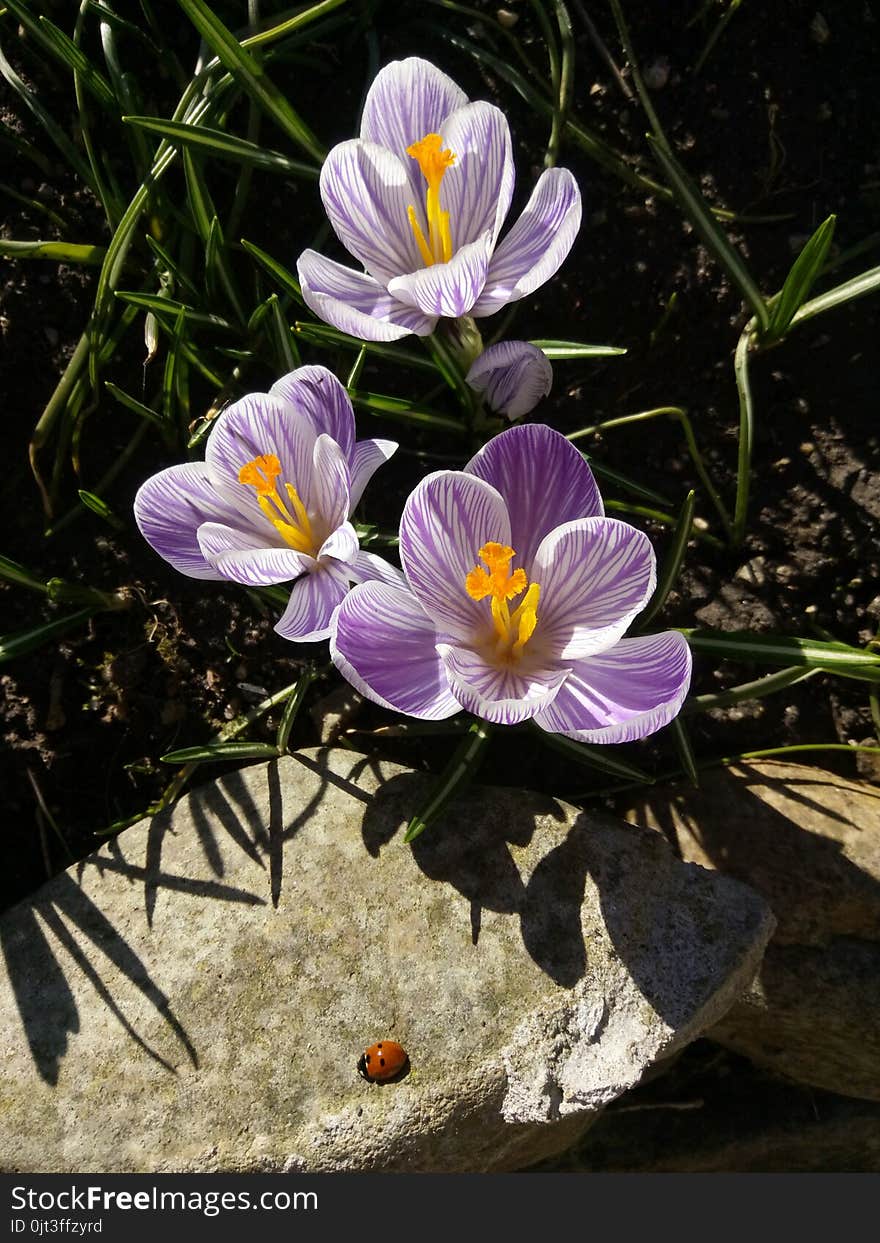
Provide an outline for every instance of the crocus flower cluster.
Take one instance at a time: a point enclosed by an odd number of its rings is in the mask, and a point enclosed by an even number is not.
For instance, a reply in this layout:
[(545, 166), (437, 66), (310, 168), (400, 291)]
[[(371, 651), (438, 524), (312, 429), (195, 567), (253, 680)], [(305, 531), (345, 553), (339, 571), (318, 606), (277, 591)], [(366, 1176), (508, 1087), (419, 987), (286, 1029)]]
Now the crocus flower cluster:
[[(544, 729), (588, 742), (613, 743), (644, 737), (671, 721), (682, 705), (692, 673), (689, 647), (681, 633), (623, 637), (656, 586), (655, 557), (644, 533), (606, 515), (591, 471), (573, 444), (545, 425), (513, 426), (488, 442), (461, 471), (438, 471), (421, 481), (405, 502), (399, 534), (403, 572), (361, 548), (350, 518), (372, 473), (398, 448), (387, 440), (356, 441), (353, 408), (343, 385), (325, 368), (310, 365), (232, 404), (218, 417), (207, 441), (205, 461), (171, 466), (144, 482), (134, 502), (139, 529), (157, 552), (185, 575), (253, 586), (291, 583), (289, 600), (275, 630), (292, 641), (330, 640), (331, 657), (342, 674), (369, 699), (407, 715), (436, 721), (465, 710), (491, 722), (512, 725), (531, 719)], [(543, 173), (523, 214), (501, 242), (498, 237), (512, 200), (514, 176), (509, 129), (501, 111), (486, 102), (470, 103), (455, 83), (428, 62), (413, 58), (383, 68), (367, 94), (360, 138), (333, 147), (321, 172), (321, 194), (335, 232), (366, 271), (357, 272), (307, 250), (298, 265), (304, 299), (318, 315), (345, 332), (373, 342), (432, 332), (440, 317), (485, 316), (534, 290), (554, 273), (570, 249), (581, 219), (580, 194), (570, 172), (554, 168)], [(543, 352), (526, 342), (502, 342), (481, 353), (465, 377), (491, 408), (513, 420), (526, 414), (549, 391), (553, 373)]]
[(554, 274), (570, 250), (581, 222), (581, 198), (571, 172), (554, 167), (543, 172), (524, 211), (502, 241), (498, 239), (512, 200), (515, 178), (509, 126), (502, 111), (485, 101), (470, 102), (453, 80), (427, 61), (411, 58), (386, 65), (373, 81), (365, 101), (360, 137), (334, 146), (321, 169), (320, 188), (324, 206), (337, 237), (365, 270), (356, 271), (308, 249), (299, 257), (298, 273), (305, 301), (317, 315), (340, 330), (365, 340), (388, 341), (413, 333), (425, 336), (434, 330), (439, 317), (487, 316), (534, 291)]
[(515, 724), (530, 718), (546, 730), (593, 743), (623, 742), (646, 736), (669, 722), (680, 709), (690, 683), (691, 661), (688, 643), (679, 632), (624, 639), (624, 634), (655, 588), (655, 556), (646, 535), (625, 523), (606, 517), (594, 478), (582, 455), (562, 436), (543, 424), (513, 427), (491, 439), (461, 471), (439, 471), (422, 480), (406, 502), (400, 529), (400, 549), (406, 584), (367, 582), (352, 589), (335, 613), (330, 655), (352, 685), (377, 703), (414, 717), (439, 720), (465, 710), (494, 723)]
[(372, 474), (396, 451), (397, 444), (382, 439), (356, 441), (353, 409), (345, 388), (327, 368), (312, 366), (297, 369), (275, 383), (268, 394), (250, 394), (222, 411), (208, 437), (205, 461), (173, 465), (147, 480), (136, 494), (135, 516), (143, 536), (164, 559), (189, 577), (226, 580), (254, 587), (293, 582), (289, 602), (275, 629), (287, 639), (306, 641), (327, 638), (334, 610), (346, 594), (351, 581), (377, 577), (396, 581), (400, 574), (380, 558), (361, 550), (350, 516)]

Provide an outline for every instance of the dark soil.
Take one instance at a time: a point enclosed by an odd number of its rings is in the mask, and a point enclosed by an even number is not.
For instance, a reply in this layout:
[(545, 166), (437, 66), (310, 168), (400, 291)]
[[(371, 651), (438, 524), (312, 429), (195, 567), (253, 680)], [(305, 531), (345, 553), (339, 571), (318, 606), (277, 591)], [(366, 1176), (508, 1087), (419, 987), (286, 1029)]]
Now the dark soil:
[[(146, 547), (129, 517), (136, 486), (173, 458), (149, 435), (107, 498), (126, 526), (119, 532), (88, 511), (50, 539), (27, 457), (28, 438), (86, 324), (96, 271), (3, 260), (0, 375), (6, 426), (0, 550), (37, 573), (110, 590), (128, 586), (134, 601), (3, 667), (3, 859), (0, 906), (15, 900), (97, 844), (96, 832), (149, 806), (174, 773), (158, 759), (171, 748), (200, 743), (253, 702), (291, 682), (315, 651), (284, 643), (252, 600), (236, 588), (201, 584), (177, 575)], [(826, 5), (824, 29), (801, 3), (748, 3), (737, 12), (700, 75), (691, 72), (710, 27), (684, 24), (700, 6), (626, 4), (636, 51), (655, 82), (654, 103), (683, 160), (715, 203), (749, 215), (785, 215), (775, 223), (735, 224), (729, 229), (767, 293), (779, 288), (799, 246), (828, 213), (838, 214), (835, 254), (873, 236), (878, 202), (878, 28), (870, 4)], [(867, 298), (812, 322), (752, 366), (758, 425), (748, 546), (733, 556), (696, 542), (661, 624), (704, 625), (834, 637), (857, 645), (873, 637), (880, 614), (880, 498), (874, 367), (880, 300)], [(733, 507), (738, 415), (731, 355), (745, 317), (739, 296), (672, 206), (632, 191), (568, 144), (560, 159), (577, 174), (586, 199), (583, 231), (561, 274), (521, 306), (506, 336), (565, 338), (627, 346), (626, 357), (557, 365), (553, 395), (535, 414), (563, 431), (661, 405), (685, 406), (721, 493)], [(704, 757), (795, 743), (867, 740), (874, 734), (863, 685), (820, 675), (769, 700), (690, 719), (694, 748)], [(377, 10), (380, 62), (415, 52), (441, 63), (472, 95), (498, 101), (510, 115), (520, 176), (515, 208), (525, 200), (540, 167), (548, 129), (502, 81), (479, 75), (473, 62), (415, 23), (415, 13), (444, 21), (442, 9), (387, 5)], [(582, 444), (595, 458), (661, 492), (678, 508), (689, 486), (700, 487), (677, 425), (660, 418), (646, 427), (613, 431)], [(11, 159), (2, 180), (61, 214), (65, 228), (7, 200), (7, 237), (107, 241), (101, 214), (60, 166), (41, 182), (28, 161)], [(277, 76), (327, 143), (353, 134), (366, 62), (363, 46), (326, 49), (327, 61), (312, 72), (295, 65)], [(573, 5), (577, 50), (575, 110), (619, 149), (643, 153), (644, 118), (602, 62)], [(241, 231), (291, 266), (322, 218), (315, 189), (257, 177)], [(519, 735), (494, 744), (484, 774), (489, 782), (535, 786), (570, 798), (600, 783)], [(64, 476), (62, 514), (96, 480), (134, 432), (135, 419), (105, 399), (83, 428), (81, 477)], [(368, 493), (366, 517), (393, 527), (406, 491), (434, 464), (401, 452)], [(59, 615), (40, 596), (0, 583), (5, 634)], [(362, 733), (352, 740), (418, 766), (437, 767), (453, 744), (448, 740), (368, 740)], [(694, 691), (712, 691), (763, 671), (742, 666), (718, 669), (702, 658), (696, 662)], [(140, 392), (144, 360), (135, 342), (108, 374), (130, 392)], [(364, 417), (362, 434), (393, 434), (406, 449), (446, 449), (408, 431)], [(672, 742), (663, 737), (628, 752), (637, 763), (675, 766)], [(313, 746), (320, 738), (308, 710), (298, 720), (291, 746)], [(5, 98), (3, 117), (15, 131), (39, 143), (39, 135)], [(364, 386), (390, 392), (398, 381), (382, 366), (367, 371)], [(878, 261), (870, 248), (826, 281), (843, 280)], [(610, 49), (618, 46), (604, 6), (589, 6)], [(311, 688), (310, 705), (338, 684), (331, 673)], [(357, 725), (387, 723), (387, 715), (366, 705)], [(647, 522), (661, 559), (668, 541), (667, 529)], [(251, 736), (270, 739), (278, 718), (269, 718)], [(266, 387), (273, 376), (250, 373), (250, 389)], [(673, 293), (677, 307), (650, 343)], [(832, 756), (827, 762), (854, 770), (855, 758)], [(335, 364), (332, 356), (315, 351), (305, 360)], [(195, 47), (182, 31), (181, 59)]]

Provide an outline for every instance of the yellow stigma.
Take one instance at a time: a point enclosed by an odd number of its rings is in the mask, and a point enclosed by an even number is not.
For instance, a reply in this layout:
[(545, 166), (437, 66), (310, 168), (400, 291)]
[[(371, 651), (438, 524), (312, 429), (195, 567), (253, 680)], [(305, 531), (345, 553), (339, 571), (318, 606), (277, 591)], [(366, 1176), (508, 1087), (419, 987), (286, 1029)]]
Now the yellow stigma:
[(255, 458), (241, 467), (238, 477), (240, 483), (256, 488), (258, 503), (263, 513), (291, 548), (314, 556), (316, 542), (307, 512), (294, 486), (288, 482), (284, 484), (289, 506), (280, 496), (275, 482), (282, 470), (278, 457), (273, 454), (264, 454)]
[[(471, 598), (478, 601), (491, 596), (491, 609), (495, 639), (494, 654), (496, 658), (510, 661), (519, 659), (523, 648), (533, 634), (537, 624), (537, 607), (540, 594), (540, 585), (534, 582), (529, 585), (525, 571), (520, 567), (511, 574), (510, 563), (516, 554), (513, 549), (495, 542), (488, 542), (480, 549), (478, 554), (485, 566), (476, 565), (466, 576), (465, 587)], [(512, 614), (507, 602), (525, 591), (525, 595)]]
[(417, 218), (414, 205), (408, 206), (408, 218), (421, 254), (427, 267), (440, 262), (448, 262), (452, 256), (452, 246), (448, 212), (442, 210), (440, 204), (440, 184), (447, 169), (452, 165), (456, 158), (452, 150), (444, 149), (441, 135), (430, 133), (407, 148), (407, 154), (416, 160), (427, 183), (426, 208), (429, 236), (426, 240)]

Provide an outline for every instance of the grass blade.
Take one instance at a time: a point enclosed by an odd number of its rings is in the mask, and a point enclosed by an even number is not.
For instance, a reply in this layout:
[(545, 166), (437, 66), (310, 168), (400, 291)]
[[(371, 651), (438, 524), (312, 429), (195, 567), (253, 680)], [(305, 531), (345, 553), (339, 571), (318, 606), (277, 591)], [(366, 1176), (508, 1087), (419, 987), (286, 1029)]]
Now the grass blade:
[(769, 323), (769, 314), (765, 300), (741, 256), (724, 233), (699, 190), (668, 147), (649, 134), (647, 139), (684, 212), (717, 260), (734, 282), (751, 308), (763, 332), (767, 330)]
[(484, 758), (491, 736), (491, 725), (483, 720), (474, 720), (456, 749), (449, 763), (435, 785), (430, 795), (411, 819), (404, 837), (404, 843), (410, 843), (437, 819), (456, 796), (464, 792), (475, 776)]
[(61, 635), (80, 626), (98, 611), (95, 607), (89, 607), (28, 630), (0, 636), (0, 664), (27, 654), (55, 640)]
[(796, 313), (804, 304), (814, 283), (824, 266), (834, 235), (836, 216), (831, 214), (818, 228), (803, 248), (792, 266), (781, 290), (773, 304), (768, 328), (764, 338), (768, 344), (783, 339)]
[(247, 759), (270, 759), (278, 757), (278, 749), (275, 745), (248, 741), (226, 741), (180, 749), (161, 756), (161, 762), (171, 764), (190, 764), (212, 762), (226, 762)]
[(737, 548), (745, 538), (751, 475), (752, 448), (754, 433), (754, 411), (748, 367), (751, 338), (755, 324), (753, 319), (742, 332), (737, 345), (734, 358), (734, 368), (740, 411), (737, 477), (737, 485), (733, 525), (730, 531), (731, 545)]
[(853, 647), (843, 643), (764, 634), (746, 631), (717, 631), (706, 629), (682, 629), (693, 651), (706, 654), (717, 660), (723, 659), (751, 663), (806, 667), (873, 682), (880, 682), (880, 653)]
[(107, 248), (95, 245), (36, 240), (32, 241), (19, 241), (0, 239), (0, 256), (18, 259), (43, 259), (70, 264), (79, 264), (89, 266), (99, 266), (103, 263)]
[(669, 724), (683, 770), (687, 775), (693, 787), (699, 788), (699, 779), (697, 765), (687, 728), (678, 716)]
[(672, 543), (664, 562), (654, 595), (636, 621), (636, 629), (640, 630), (647, 626), (650, 622), (663, 607), (669, 594), (678, 578), (685, 556), (692, 529), (695, 504), (695, 493), (692, 489), (686, 497), (679, 514), (673, 533)]
[(537, 725), (533, 727), (545, 744), (576, 762), (598, 771), (643, 784), (652, 784), (654, 780), (652, 776), (640, 768), (616, 758), (611, 754), (612, 748), (607, 746), (595, 746), (579, 742), (562, 735), (542, 730)]
[(250, 165), (271, 172), (317, 180), (320, 171), (317, 167), (290, 158), (277, 151), (266, 149), (254, 143), (219, 130), (155, 117), (125, 115), (120, 119), (125, 123), (159, 135), (178, 148), (190, 148), (212, 157)]
[(880, 266), (868, 270), (856, 277), (820, 295), (804, 304), (794, 315), (791, 326), (793, 327), (831, 309), (874, 292), (880, 288)]
[(325, 152), (316, 137), (291, 106), (285, 96), (268, 77), (259, 61), (245, 49), (203, 0), (177, 0), (180, 6), (219, 60), (249, 96), (255, 99), (289, 136), (319, 162), (323, 161)]
[(625, 348), (602, 345), (595, 345), (561, 340), (547, 339), (536, 339), (528, 343), (542, 350), (549, 360), (557, 361), (593, 357), (602, 357), (623, 355), (628, 352)]
[(467, 428), (462, 422), (456, 419), (433, 411), (418, 409), (405, 399), (363, 391), (354, 391), (349, 394), (353, 404), (395, 421), (406, 423), (414, 423), (462, 436), (467, 435)]

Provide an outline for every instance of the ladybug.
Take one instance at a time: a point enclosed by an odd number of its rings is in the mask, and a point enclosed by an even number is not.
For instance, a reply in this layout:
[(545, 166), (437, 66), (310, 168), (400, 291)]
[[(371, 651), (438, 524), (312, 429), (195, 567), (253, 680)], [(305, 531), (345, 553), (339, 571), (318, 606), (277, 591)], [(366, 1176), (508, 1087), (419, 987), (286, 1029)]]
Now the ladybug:
[(367, 1048), (358, 1061), (358, 1070), (367, 1080), (373, 1082), (387, 1082), (403, 1076), (409, 1069), (409, 1058), (404, 1048), (397, 1042), (390, 1040), (383, 1040)]

